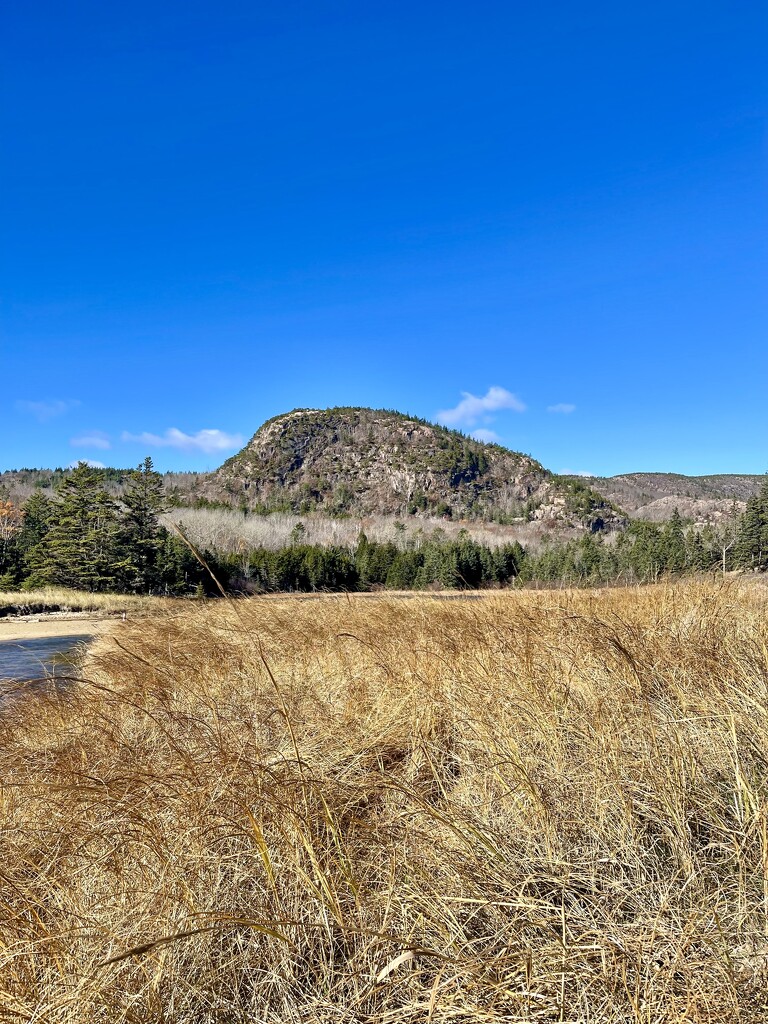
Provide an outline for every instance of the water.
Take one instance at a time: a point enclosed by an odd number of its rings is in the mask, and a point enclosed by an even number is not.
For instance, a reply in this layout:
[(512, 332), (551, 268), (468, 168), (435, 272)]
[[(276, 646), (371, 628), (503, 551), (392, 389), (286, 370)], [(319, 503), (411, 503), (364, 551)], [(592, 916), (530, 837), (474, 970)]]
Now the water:
[(73, 659), (66, 655), (76, 655), (76, 646), (92, 639), (89, 635), (63, 636), (5, 641), (0, 642), (0, 691), (12, 688), (15, 683), (73, 674)]

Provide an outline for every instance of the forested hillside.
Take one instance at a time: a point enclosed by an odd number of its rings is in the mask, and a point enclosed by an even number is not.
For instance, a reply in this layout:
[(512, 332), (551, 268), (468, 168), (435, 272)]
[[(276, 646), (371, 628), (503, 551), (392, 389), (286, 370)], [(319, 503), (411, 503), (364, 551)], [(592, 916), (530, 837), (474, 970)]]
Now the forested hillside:
[(237, 544), (206, 550), (182, 531), (172, 532), (159, 521), (166, 505), (159, 476), (148, 460), (129, 474), (119, 503), (106, 491), (99, 471), (81, 463), (63, 482), (54, 500), (37, 490), (21, 507), (6, 499), (0, 503), (0, 587), (7, 590), (57, 585), (88, 591), (181, 594), (216, 592), (219, 586), (238, 592), (502, 587), (519, 584), (591, 584), (620, 581), (639, 582), (687, 572), (745, 570), (761, 571), (768, 568), (768, 482), (747, 504), (745, 513), (700, 530), (685, 522), (678, 512), (664, 525), (634, 520), (622, 531), (611, 533), (583, 530), (566, 541), (544, 535), (536, 549), (491, 534), (484, 542), (473, 538), (465, 527), (449, 537), (442, 528), (409, 532), (401, 521), (390, 540), (371, 540), (362, 529), (348, 535), (346, 543), (308, 544), (305, 524), (297, 519), (283, 546)]
[(669, 520), (676, 508), (686, 518), (700, 524), (715, 523), (733, 515), (734, 506), (738, 512), (743, 512), (747, 500), (757, 494), (765, 478), (757, 474), (718, 474), (703, 476), (688, 476), (670, 473), (630, 473), (609, 477), (587, 477), (584, 481), (625, 510), (629, 517), (659, 522)]
[(534, 519), (598, 530), (620, 524), (622, 513), (581, 480), (557, 477), (529, 456), (467, 437), (453, 430), (395, 412), (360, 408), (340, 408), (323, 410), (297, 410), (264, 423), (242, 451), (228, 460), (200, 488), (206, 497), (258, 512), (321, 512), (327, 515), (431, 515), (451, 518), (505, 522)]
[[(768, 483), (761, 477), (682, 478), (667, 474), (631, 474), (606, 480), (555, 476), (532, 458), (399, 413), (355, 408), (295, 411), (264, 423), (245, 448), (212, 474), (157, 474), (148, 458), (135, 470), (93, 468), (83, 463), (70, 470), (16, 470), (0, 478), (0, 587), (7, 589), (58, 585), (90, 591), (180, 594), (215, 592), (219, 585), (237, 592), (501, 587), (524, 583), (564, 584), (644, 581), (686, 572), (768, 569)], [(627, 519), (616, 498), (627, 501), (635, 518)], [(702, 519), (694, 513), (709, 501), (710, 514)], [(593, 483), (609, 491), (611, 501)]]

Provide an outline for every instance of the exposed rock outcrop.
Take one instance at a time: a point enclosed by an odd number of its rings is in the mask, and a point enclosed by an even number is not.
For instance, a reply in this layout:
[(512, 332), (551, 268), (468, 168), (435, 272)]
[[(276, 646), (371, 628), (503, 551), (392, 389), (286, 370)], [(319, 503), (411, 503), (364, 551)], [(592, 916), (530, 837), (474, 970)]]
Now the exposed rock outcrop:
[(230, 459), (203, 484), (203, 493), (208, 498), (259, 511), (321, 512), (332, 515), (440, 515), (454, 518), (511, 521), (532, 518), (593, 528), (620, 522), (622, 515), (598, 494), (579, 481), (556, 477), (530, 456), (479, 441), (440, 426), (395, 412), (360, 408), (341, 408), (324, 410), (296, 410), (265, 422), (242, 451)]

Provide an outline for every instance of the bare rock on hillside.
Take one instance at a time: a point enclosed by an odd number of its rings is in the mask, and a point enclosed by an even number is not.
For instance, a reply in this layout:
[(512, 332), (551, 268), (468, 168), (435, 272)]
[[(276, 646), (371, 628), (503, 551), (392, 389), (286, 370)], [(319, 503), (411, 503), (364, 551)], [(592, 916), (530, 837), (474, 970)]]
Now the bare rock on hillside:
[(535, 519), (598, 529), (621, 523), (623, 515), (581, 481), (554, 476), (530, 456), (479, 441), (440, 426), (395, 412), (360, 408), (341, 408), (324, 410), (296, 410), (264, 423), (242, 451), (230, 459), (203, 484), (204, 496), (250, 510), (339, 515), (425, 515), (507, 522)]
[(720, 523), (741, 515), (745, 508), (745, 502), (732, 499), (694, 498), (678, 495), (672, 495), (659, 498), (635, 509), (632, 514), (633, 518), (642, 519), (658, 523), (670, 520), (676, 508), (684, 519), (691, 520), (697, 528)]
[(706, 505), (707, 502), (724, 503), (730, 508), (734, 499), (740, 509), (752, 495), (757, 494), (766, 477), (762, 474), (715, 474), (703, 476), (689, 476), (673, 473), (643, 473), (624, 473), (613, 477), (588, 477), (586, 482), (612, 502), (624, 509), (633, 518), (644, 518), (659, 521), (669, 518), (677, 505), (681, 514), (696, 521), (708, 522), (722, 512), (723, 504)]

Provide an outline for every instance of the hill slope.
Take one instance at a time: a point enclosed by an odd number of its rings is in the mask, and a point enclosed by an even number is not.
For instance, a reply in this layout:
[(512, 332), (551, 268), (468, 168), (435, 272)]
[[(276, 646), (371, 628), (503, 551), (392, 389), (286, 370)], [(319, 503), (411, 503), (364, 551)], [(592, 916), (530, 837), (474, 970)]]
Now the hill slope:
[(757, 493), (765, 479), (763, 474), (717, 474), (702, 476), (689, 476), (671, 473), (630, 473), (609, 477), (591, 477), (584, 480), (587, 484), (627, 511), (631, 517), (660, 521), (670, 518), (675, 507), (681, 514), (697, 522), (714, 522), (733, 514), (733, 502), (740, 513), (748, 498)]
[(576, 523), (598, 529), (621, 520), (618, 512), (580, 481), (557, 478), (529, 456), (475, 440), (440, 426), (395, 412), (360, 408), (339, 408), (324, 410), (296, 410), (266, 422), (241, 452), (231, 458), (203, 484), (202, 493), (210, 499), (223, 500), (252, 510), (363, 516), (377, 514), (402, 516), (420, 514), (503, 521), (531, 518)]

